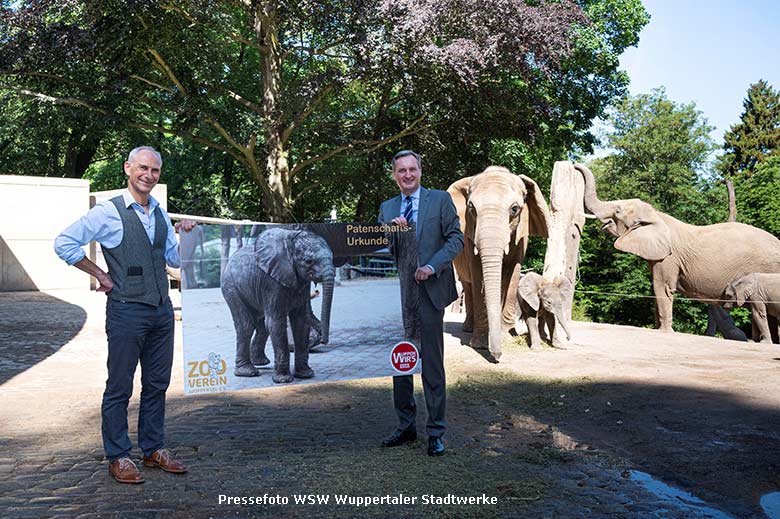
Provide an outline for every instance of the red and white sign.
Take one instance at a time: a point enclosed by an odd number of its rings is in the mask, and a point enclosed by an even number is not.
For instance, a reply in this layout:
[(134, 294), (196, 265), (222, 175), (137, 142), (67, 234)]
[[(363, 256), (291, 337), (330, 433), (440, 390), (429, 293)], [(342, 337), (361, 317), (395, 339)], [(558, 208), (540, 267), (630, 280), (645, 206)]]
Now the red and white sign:
[(414, 344), (404, 341), (398, 343), (392, 348), (390, 356), (390, 361), (393, 368), (398, 374), (410, 374), (415, 370), (419, 362), (419, 354), (417, 349)]

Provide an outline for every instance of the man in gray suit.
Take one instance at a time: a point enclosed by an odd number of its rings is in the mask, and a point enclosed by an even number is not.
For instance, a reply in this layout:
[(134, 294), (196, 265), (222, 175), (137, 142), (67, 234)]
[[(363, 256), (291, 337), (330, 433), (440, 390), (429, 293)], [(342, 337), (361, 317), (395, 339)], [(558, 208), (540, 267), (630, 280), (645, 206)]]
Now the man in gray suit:
[[(421, 159), (417, 153), (406, 150), (398, 153), (392, 159), (393, 176), (401, 191), (401, 195), (381, 203), (379, 223), (392, 223), (403, 227), (416, 222), (416, 244), (394, 239), (390, 249), (398, 265), (401, 282), (405, 329), (409, 333), (408, 321), (416, 323), (411, 327), (420, 337), (419, 346), (422, 365), (422, 378), (428, 416), (426, 428), (428, 436), (428, 454), (434, 456), (444, 454), (442, 439), (446, 426), (445, 416), (446, 388), (443, 355), (443, 323), (444, 309), (457, 298), (452, 262), (463, 247), (463, 237), (455, 207), (447, 191), (431, 190), (420, 187)], [(413, 394), (413, 376), (394, 376), (393, 383), (394, 404), (399, 420), (399, 428), (381, 444), (385, 447), (399, 446), (416, 440), (416, 405)], [(404, 259), (409, 257), (408, 248), (416, 246), (416, 254), (412, 254), (411, 263)], [(406, 271), (413, 282), (405, 283), (404, 278)], [(395, 238), (408, 233), (397, 233)], [(407, 315), (416, 310), (416, 315)]]

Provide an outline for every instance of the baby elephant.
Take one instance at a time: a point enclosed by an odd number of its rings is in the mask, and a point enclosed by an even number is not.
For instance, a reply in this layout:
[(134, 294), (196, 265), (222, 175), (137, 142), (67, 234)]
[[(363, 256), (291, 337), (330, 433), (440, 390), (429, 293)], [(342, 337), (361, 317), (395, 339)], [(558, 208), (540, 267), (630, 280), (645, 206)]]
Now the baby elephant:
[[(273, 383), (287, 383), (296, 378), (310, 378), (315, 375), (308, 363), (309, 352), (310, 310), (310, 282), (323, 283), (323, 296), (321, 322), (321, 343), (328, 344), (329, 328), (335, 273), (332, 253), (324, 238), (307, 231), (273, 228), (260, 234), (253, 247), (244, 247), (232, 255), (221, 278), (221, 290), (231, 312), (236, 332), (236, 362), (235, 375), (247, 377), (258, 376), (260, 372), (254, 367), (253, 359), (261, 365), (270, 363), (264, 352), (266, 342), (270, 334), (275, 358)], [(287, 335), (288, 317), (292, 332), (294, 347), (294, 372), (290, 372), (290, 353)]]
[(773, 342), (771, 328), (777, 329), (777, 320), (780, 316), (780, 274), (770, 273), (754, 273), (743, 276), (732, 281), (726, 286), (724, 308), (729, 309), (735, 305), (742, 306), (747, 302), (750, 306), (753, 323), (760, 333), (760, 342), (767, 343)]
[(532, 272), (527, 274), (519, 281), (517, 297), (521, 312), (527, 326), (532, 350), (541, 348), (540, 337), (545, 335), (545, 324), (549, 332), (549, 341), (558, 346), (558, 341), (555, 331), (556, 319), (566, 333), (568, 341), (571, 337), (564, 312), (564, 301), (568, 300), (573, 288), (572, 283), (566, 278), (558, 275), (552, 282), (544, 279), (541, 275)]

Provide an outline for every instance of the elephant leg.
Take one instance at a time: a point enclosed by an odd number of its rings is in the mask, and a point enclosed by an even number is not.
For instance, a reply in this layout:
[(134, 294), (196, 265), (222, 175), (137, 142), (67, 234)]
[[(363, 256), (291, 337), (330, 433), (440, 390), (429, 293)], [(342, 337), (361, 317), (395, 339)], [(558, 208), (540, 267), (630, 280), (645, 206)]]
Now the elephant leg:
[(541, 350), (541, 342), (539, 330), (539, 321), (536, 315), (529, 315), (525, 320), (528, 329), (528, 333), (530, 342), (530, 348), (533, 350)]
[(288, 383), (293, 381), (293, 377), (290, 371), (290, 355), (286, 329), (287, 315), (283, 308), (276, 307), (272, 313), (268, 312), (265, 316), (265, 325), (270, 335), (274, 351), (274, 374), (272, 378), (275, 383)]
[(255, 316), (254, 317), (255, 332), (250, 345), (250, 359), (252, 364), (256, 366), (262, 366), (270, 364), (270, 360), (265, 353), (265, 348), (269, 334), (265, 326), (265, 320), (263, 315)]
[(463, 289), (465, 316), (462, 329), (466, 332), (473, 332), (474, 328), (473, 299), (472, 301), (472, 283), (461, 280), (461, 282)]
[[(708, 315), (710, 323), (720, 332), (724, 339), (735, 340), (746, 342), (747, 338), (744, 333), (740, 329), (736, 327), (729, 313), (718, 305), (708, 305)], [(708, 335), (713, 336), (715, 332), (713, 330), (712, 334), (707, 333)], [(710, 325), (708, 323), (708, 332)]]
[(292, 330), (294, 349), (294, 368), (293, 375), (295, 378), (306, 379), (314, 377), (314, 372), (310, 367), (308, 363), (309, 355), (309, 346), (308, 341), (309, 329), (308, 308), (306, 306), (294, 309), (290, 314), (290, 322)]
[(259, 372), (250, 361), (250, 342), (254, 328), (252, 317), (251, 310), (238, 300), (228, 305), (232, 315), (236, 333), (236, 355), (234, 375), (241, 377), (251, 377), (258, 376)]
[(519, 263), (516, 262), (512, 265), (505, 265), (502, 273), (501, 288), (502, 314), (502, 331), (505, 335), (515, 328), (516, 310), (516, 304), (517, 298), (514, 296), (517, 292), (521, 268)]
[(752, 318), (759, 330), (760, 334), (760, 343), (772, 343), (772, 337), (767, 316), (765, 304), (757, 302), (751, 302), (751, 308)]
[(761, 342), (761, 332), (758, 326), (756, 321), (753, 317), (751, 312), (751, 340), (754, 342)]
[(194, 260), (189, 260), (183, 265), (181, 270), (182, 276), (181, 275), (182, 287), (184, 289), (188, 289), (197, 288), (197, 284), (195, 275)]
[(560, 332), (560, 327), (558, 327), (555, 316), (551, 313), (547, 313), (546, 318), (547, 325), (549, 332), (550, 339), (550, 343), (555, 346), (561, 347), (563, 345), (563, 341), (559, 338)]
[(664, 262), (658, 262), (651, 266), (653, 289), (656, 299), (657, 323), (660, 330), (669, 332), (673, 331), (673, 307), (674, 291), (677, 284), (677, 274), (673, 265), (665, 265)]
[(780, 337), (778, 334), (778, 321), (777, 317), (770, 315), (769, 314), (767, 318), (769, 327), (772, 343), (776, 344), (780, 343)]
[(707, 336), (714, 337), (718, 328), (716, 322), (717, 316), (714, 314), (718, 311), (716, 305), (710, 304), (707, 309), (708, 317), (708, 322), (707, 327), (703, 335)]
[(308, 348), (310, 349), (316, 346), (322, 342), (322, 326), (321, 322), (314, 313), (311, 306), (311, 300), (309, 299), (307, 303), (307, 338)]
[(551, 343), (551, 337), (548, 335), (547, 320), (543, 310), (540, 309), (537, 315), (537, 327), (541, 340), (546, 342)]

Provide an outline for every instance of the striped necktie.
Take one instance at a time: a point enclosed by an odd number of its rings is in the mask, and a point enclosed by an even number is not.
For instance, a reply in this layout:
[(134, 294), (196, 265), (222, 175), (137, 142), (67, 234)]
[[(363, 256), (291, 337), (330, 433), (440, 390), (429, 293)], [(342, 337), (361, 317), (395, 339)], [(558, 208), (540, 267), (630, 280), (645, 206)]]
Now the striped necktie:
[(406, 207), (403, 215), (407, 222), (413, 222), (413, 201), (411, 196), (407, 195), (405, 199), (406, 203)]

